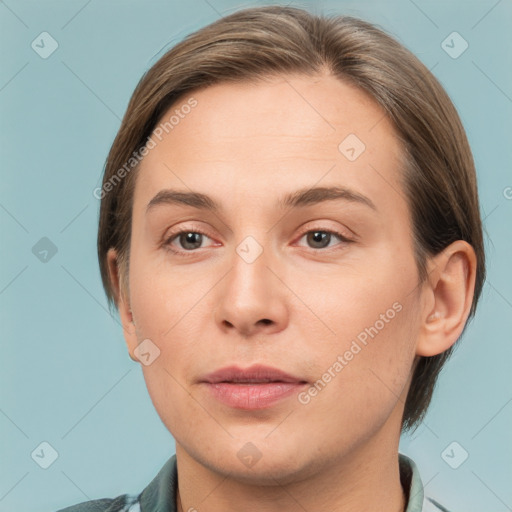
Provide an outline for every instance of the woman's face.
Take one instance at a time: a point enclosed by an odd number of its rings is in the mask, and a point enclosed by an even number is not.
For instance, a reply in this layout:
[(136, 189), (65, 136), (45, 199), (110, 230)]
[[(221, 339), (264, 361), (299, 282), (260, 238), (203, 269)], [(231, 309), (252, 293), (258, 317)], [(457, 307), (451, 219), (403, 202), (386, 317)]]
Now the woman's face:
[[(414, 258), (410, 216), (401, 184), (400, 145), (382, 109), (361, 91), (330, 76), (278, 78), (257, 84), (219, 84), (195, 92), (172, 107), (162, 121), (175, 116), (165, 129), (160, 129), (141, 165), (135, 186), (129, 274), (129, 302), (136, 330), (126, 337), (130, 353), (141, 360), (147, 388), (158, 413), (182, 450), (208, 468), (253, 482), (290, 481), (377, 446), (396, 453), (402, 414), (425, 302)], [(270, 372), (210, 375), (220, 369), (235, 367), (242, 371), (260, 364), (286, 373), (288, 377)], [(129, 305), (120, 307), (123, 320), (130, 321)], [(216, 211), (205, 206), (216, 203)]]

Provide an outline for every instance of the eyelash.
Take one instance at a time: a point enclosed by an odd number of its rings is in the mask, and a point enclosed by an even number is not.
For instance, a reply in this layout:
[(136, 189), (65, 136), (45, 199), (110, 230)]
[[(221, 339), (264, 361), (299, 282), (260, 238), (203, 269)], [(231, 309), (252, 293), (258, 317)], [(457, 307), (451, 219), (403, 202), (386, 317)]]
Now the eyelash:
[[(207, 233), (200, 229), (193, 228), (191, 229), (182, 229), (168, 236), (162, 245), (167, 250), (180, 257), (187, 257), (198, 251), (200, 249), (184, 250), (178, 250), (172, 247), (171, 243), (182, 234), (193, 233), (202, 235), (211, 238)], [(336, 236), (340, 241), (342, 243), (346, 244), (353, 243), (353, 241), (337, 231), (318, 228), (312, 228), (303, 232), (297, 240), (301, 240), (306, 235), (310, 233), (317, 232), (325, 233)], [(331, 252), (331, 250), (340, 250), (333, 247), (328, 247), (324, 248), (308, 248), (315, 252), (320, 251), (327, 252)]]

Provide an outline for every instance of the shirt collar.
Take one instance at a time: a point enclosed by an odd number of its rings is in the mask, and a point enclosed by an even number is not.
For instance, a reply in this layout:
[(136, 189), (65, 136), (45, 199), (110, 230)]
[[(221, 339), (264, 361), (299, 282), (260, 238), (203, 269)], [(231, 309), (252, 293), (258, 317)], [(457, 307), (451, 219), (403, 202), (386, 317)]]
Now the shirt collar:
[(156, 476), (141, 494), (139, 500), (140, 502), (141, 512), (176, 512), (177, 475), (176, 455), (172, 455), (168, 460)]
[(399, 454), (399, 459), (400, 477), (402, 486), (408, 493), (408, 504), (405, 512), (422, 512), (424, 501), (424, 493), (423, 486), (418, 469), (413, 460), (403, 454)]

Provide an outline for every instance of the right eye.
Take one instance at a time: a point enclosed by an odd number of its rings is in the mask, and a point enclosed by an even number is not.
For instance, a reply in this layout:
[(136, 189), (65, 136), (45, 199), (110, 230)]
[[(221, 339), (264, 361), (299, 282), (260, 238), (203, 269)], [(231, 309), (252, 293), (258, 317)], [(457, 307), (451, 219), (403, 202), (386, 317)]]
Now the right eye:
[[(192, 252), (202, 247), (202, 243), (204, 242), (204, 237), (209, 238), (206, 234), (201, 231), (195, 230), (197, 229), (191, 230), (181, 229), (181, 230), (171, 234), (164, 243), (163, 246), (175, 253), (180, 254), (184, 252)], [(181, 249), (177, 249), (172, 245), (176, 241), (180, 245)]]

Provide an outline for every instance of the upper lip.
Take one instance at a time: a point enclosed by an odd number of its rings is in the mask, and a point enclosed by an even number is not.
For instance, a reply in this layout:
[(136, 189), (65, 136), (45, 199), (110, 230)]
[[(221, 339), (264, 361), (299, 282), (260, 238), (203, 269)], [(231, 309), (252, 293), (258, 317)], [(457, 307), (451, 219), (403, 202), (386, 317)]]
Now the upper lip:
[(201, 380), (201, 382), (216, 383), (224, 382), (245, 383), (252, 382), (256, 383), (275, 382), (298, 383), (305, 383), (306, 381), (275, 368), (263, 365), (254, 365), (247, 368), (241, 368), (237, 366), (231, 366), (222, 368), (206, 375)]

